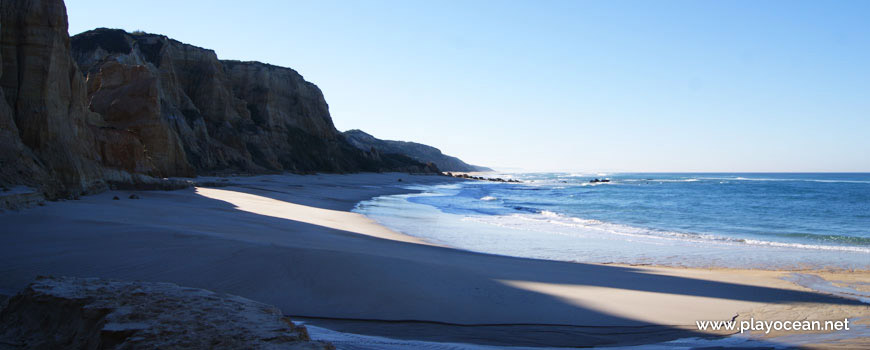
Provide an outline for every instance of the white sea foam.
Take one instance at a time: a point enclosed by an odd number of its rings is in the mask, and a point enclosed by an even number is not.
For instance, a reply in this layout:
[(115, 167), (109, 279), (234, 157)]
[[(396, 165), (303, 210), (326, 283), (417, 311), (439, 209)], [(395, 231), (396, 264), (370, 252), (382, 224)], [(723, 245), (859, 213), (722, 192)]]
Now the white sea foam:
[(834, 284), (830, 281), (824, 279), (816, 275), (800, 273), (793, 273), (790, 275), (783, 278), (785, 279), (799, 285), (810, 289), (851, 299), (857, 299), (863, 303), (870, 304), (870, 292), (861, 291), (845, 286), (839, 286)]
[(578, 173), (571, 173), (569, 174), (557, 175), (557, 178), (569, 178), (582, 177), (586, 177), (591, 176), (590, 174)]
[(604, 182), (584, 182), (578, 184), (582, 187), (591, 186), (613, 185), (620, 184), (618, 183), (620, 182), (611, 180), (612, 181)]
[(620, 179), (617, 181), (622, 182), (658, 182), (662, 183), (667, 182), (667, 183), (676, 182), (696, 182), (701, 180), (697, 178), (689, 178), (687, 179)]
[[(608, 263), (655, 264), (679, 266), (700, 266), (757, 267), (791, 269), (813, 267), (867, 268), (867, 260), (870, 256), (870, 246), (859, 237), (838, 237), (843, 241), (814, 239), (812, 235), (779, 236), (773, 232), (769, 235), (741, 235), (737, 233), (708, 234), (688, 228), (680, 233), (680, 229), (662, 230), (636, 225), (620, 224), (560, 214), (556, 208), (537, 212), (532, 208), (518, 207), (504, 215), (481, 215), (475, 210), (454, 212), (438, 210), (441, 202), (427, 204), (405, 201), (407, 197), (456, 195), (463, 186), (441, 186), (422, 194), (400, 195), (396, 203), (382, 203), (377, 201), (370, 207), (360, 209), (365, 215), (375, 215), (377, 220), (395, 229), (436, 243), (485, 253), (564, 261)], [(522, 186), (549, 189), (556, 187), (591, 186), (602, 184), (628, 184), (634, 181), (649, 181), (657, 184), (657, 180), (642, 179), (640, 174), (636, 179), (618, 179), (609, 183), (588, 183), (577, 180), (559, 181), (547, 180)], [(475, 198), (481, 201), (505, 201), (508, 207), (515, 205), (511, 194), (495, 193)], [(688, 176), (678, 179), (666, 179), (681, 182), (709, 181), (715, 183), (732, 180), (713, 180), (700, 176)], [(433, 215), (439, 216), (439, 225), (420, 225)], [(586, 192), (566, 193), (570, 197), (581, 196)], [(543, 192), (529, 192), (529, 196), (547, 194)]]
[(714, 180), (723, 183), (722, 181), (759, 181), (766, 182), (770, 181), (775, 182), (805, 182), (828, 183), (841, 183), (864, 184), (870, 184), (870, 181), (858, 180), (817, 179), (806, 179), (784, 178), (762, 178), (740, 177), (696, 177), (698, 178), (674, 179), (639, 178), (633, 179), (629, 178), (625, 179), (617, 179), (614, 181), (623, 182), (660, 182), (664, 183), (675, 182), (692, 182), (708, 180)]
[(763, 246), (787, 249), (821, 250), (828, 251), (840, 251), (870, 254), (870, 247), (796, 243), (726, 237), (708, 234), (690, 233), (671, 231), (657, 230), (590, 219), (576, 218), (545, 210), (538, 214), (518, 214), (498, 216), (472, 216), (465, 219), (472, 221), (516, 229), (545, 232), (582, 237), (586, 237), (591, 234), (601, 238), (601, 234), (624, 237), (629, 239), (658, 240), (665, 240), (711, 244), (746, 245)]
[(870, 253), (870, 248), (851, 246), (816, 245), (814, 244), (787, 243), (783, 242), (770, 241), (746, 239), (743, 243), (754, 245), (761, 245), (787, 248), (810, 249), (820, 250), (839, 251), (846, 251), (862, 253)]
[(865, 184), (870, 184), (870, 181), (856, 180), (821, 179), (805, 179), (783, 178), (758, 178), (736, 177), (703, 177), (702, 180), (714, 180), (737, 181), (763, 181), (786, 182), (805, 182), (828, 183), (842, 183)]
[(492, 346), (460, 343), (408, 340), (404, 340), (379, 336), (365, 335), (334, 331), (329, 329), (315, 326), (301, 322), (296, 322), (300, 324), (305, 324), (311, 339), (331, 342), (338, 350), (356, 350), (373, 349), (390, 350), (413, 349), (438, 350), (496, 350), (501, 349), (524, 350), (558, 350), (554, 348), (528, 347)]
[[(592, 349), (625, 350), (685, 350), (701, 348), (731, 348), (735, 349), (784, 348), (792, 348), (807, 344), (817, 344), (824, 341), (833, 341), (870, 335), (870, 327), (856, 324), (851, 331), (844, 335), (840, 332), (828, 334), (811, 334), (763, 339), (746, 334), (738, 334), (721, 338), (683, 338), (665, 342), (630, 346), (602, 347)], [(440, 350), (494, 350), (499, 349), (522, 350), (553, 350), (570, 348), (496, 346), (449, 342), (443, 342), (412, 340), (405, 340), (380, 336), (366, 335), (341, 332), (300, 322), (295, 323), (305, 325), (312, 340), (329, 341), (339, 350), (351, 350), (374, 349), (390, 350), (411, 349)]]
[(638, 182), (671, 183), (694, 182), (709, 180), (714, 181), (719, 181), (719, 183), (726, 183), (722, 181), (741, 181), (778, 182), (804, 182), (827, 183), (839, 183), (862, 184), (870, 184), (870, 181), (856, 180), (815, 179), (798, 179), (786, 178), (782, 179), (774, 178), (758, 178), (736, 177), (699, 177), (697, 178), (675, 179), (639, 178), (633, 179), (629, 178), (613, 179), (609, 182), (605, 183), (594, 183), (597, 184), (605, 184), (628, 183)]
[(541, 215), (547, 217), (551, 217), (555, 218), (556, 217), (560, 217), (560, 214), (553, 212), (545, 210), (541, 212)]

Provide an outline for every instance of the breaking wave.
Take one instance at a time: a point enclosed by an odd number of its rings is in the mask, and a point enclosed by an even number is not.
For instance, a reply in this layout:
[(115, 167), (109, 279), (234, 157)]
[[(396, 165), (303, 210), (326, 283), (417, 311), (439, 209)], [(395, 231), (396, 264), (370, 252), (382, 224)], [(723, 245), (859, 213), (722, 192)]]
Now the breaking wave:
[[(531, 231), (537, 231), (582, 237), (592, 234), (602, 234), (650, 240), (669, 240), (700, 243), (723, 244), (739, 244), (796, 249), (853, 252), (870, 254), (870, 242), (867, 238), (842, 236), (838, 238), (854, 245), (813, 244), (718, 236), (719, 235), (658, 230), (606, 222), (597, 220), (572, 217), (545, 210), (535, 214), (519, 214), (495, 216), (469, 216), (463, 219), (471, 221), (503, 227)], [(814, 235), (799, 235), (805, 239)]]

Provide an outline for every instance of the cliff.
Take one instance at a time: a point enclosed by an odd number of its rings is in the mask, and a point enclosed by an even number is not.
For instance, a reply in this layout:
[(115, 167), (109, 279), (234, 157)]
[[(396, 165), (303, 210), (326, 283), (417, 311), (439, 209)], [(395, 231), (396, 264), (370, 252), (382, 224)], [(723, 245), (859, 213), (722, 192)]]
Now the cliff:
[[(375, 157), (352, 146), (334, 127), (324, 96), (317, 86), (307, 81), (293, 69), (255, 62), (221, 61), (213, 51), (182, 43), (165, 36), (101, 28), (76, 35), (71, 40), (72, 55), (86, 75), (91, 109), (114, 121), (148, 121), (149, 132), (135, 131), (146, 149), (159, 149), (164, 158), (146, 167), (147, 172), (163, 176), (187, 176), (193, 173), (234, 172), (310, 172), (315, 171), (340, 172), (397, 170)], [(412, 168), (421, 172), (432, 171), (423, 164), (410, 160), (398, 168)], [(117, 99), (118, 95), (125, 96), (130, 102)], [(118, 88), (129, 90), (119, 93)]]
[(15, 296), (0, 303), (0, 344), (3, 349), (307, 349), (335, 349), (331, 344), (310, 340), (305, 327), (295, 325), (274, 307), (236, 296), (220, 294), (205, 290), (180, 287), (170, 283), (131, 282), (87, 278), (55, 277), (41, 277)]
[(161, 178), (220, 173), (337, 172), (382, 171), (439, 172), (435, 166), (401, 155), (357, 149), (334, 127), (323, 92), (292, 69), (255, 62), (220, 61), (213, 51), (175, 41), (165, 36), (101, 28), (69, 38), (66, 9), (62, 0), (3, 0), (0, 7), (0, 192), (24, 186), (47, 198), (73, 198), (115, 186), (159, 183)]
[(373, 136), (357, 129), (343, 132), (350, 143), (362, 150), (369, 150), (373, 148), (381, 152), (403, 154), (424, 163), (433, 163), (442, 171), (472, 172), (479, 171), (492, 171), (492, 169), (480, 166), (470, 165), (455, 157), (445, 155), (437, 148), (419, 143), (402, 141), (384, 140), (378, 139)]
[(3, 97), (0, 101), (0, 169), (0, 186), (7, 188), (17, 184), (39, 188), (50, 197), (74, 197), (80, 194), (100, 191), (106, 187), (95, 146), (96, 141), (88, 122), (100, 117), (89, 111), (86, 102), (85, 81), (69, 54), (66, 9), (61, 1), (27, 1), (5, 0), (0, 3), (0, 59), (2, 63), (0, 74), (0, 88)]

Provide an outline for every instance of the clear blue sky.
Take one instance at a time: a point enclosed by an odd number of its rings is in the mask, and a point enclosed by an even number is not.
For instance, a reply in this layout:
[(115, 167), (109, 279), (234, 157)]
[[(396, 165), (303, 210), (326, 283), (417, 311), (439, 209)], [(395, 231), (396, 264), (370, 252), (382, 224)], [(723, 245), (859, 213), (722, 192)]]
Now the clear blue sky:
[(294, 68), (323, 90), (338, 129), (360, 128), (380, 138), (419, 141), (476, 164), (534, 170), (602, 171), (870, 171), (870, 1), (274, 1), (121, 1), (67, 0), (71, 35), (100, 26), (158, 33), (215, 51), (223, 59), (256, 60)]

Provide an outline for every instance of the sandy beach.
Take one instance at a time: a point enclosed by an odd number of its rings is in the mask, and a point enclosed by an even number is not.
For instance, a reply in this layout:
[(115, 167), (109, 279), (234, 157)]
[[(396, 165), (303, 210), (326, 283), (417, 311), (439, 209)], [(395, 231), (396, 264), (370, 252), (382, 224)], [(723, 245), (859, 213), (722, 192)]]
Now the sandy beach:
[[(49, 202), (44, 206), (0, 213), (0, 294), (12, 295), (40, 274), (168, 282), (242, 296), (279, 307), (284, 313), (312, 324), (343, 332), (377, 335), (395, 338), (498, 345), (549, 346), (632, 345), (732, 333), (697, 331), (696, 320), (828, 320), (855, 319), (855, 326), (867, 325), (870, 307), (854, 299), (813, 290), (784, 279), (795, 272), (727, 269), (700, 269), (572, 263), (517, 258), (476, 253), (434, 245), (387, 228), (351, 210), (357, 202), (376, 196), (409, 192), (408, 185), (463, 181), (455, 178), (391, 173), (342, 175), (271, 175), (210, 180), (227, 183), (226, 187), (141, 192), (111, 191), (71, 201)], [(800, 271), (830, 281), (866, 286), (870, 279), (867, 271)], [(847, 339), (837, 345), (852, 349), (867, 346), (868, 339)], [(772, 332), (771, 337), (794, 333)]]

